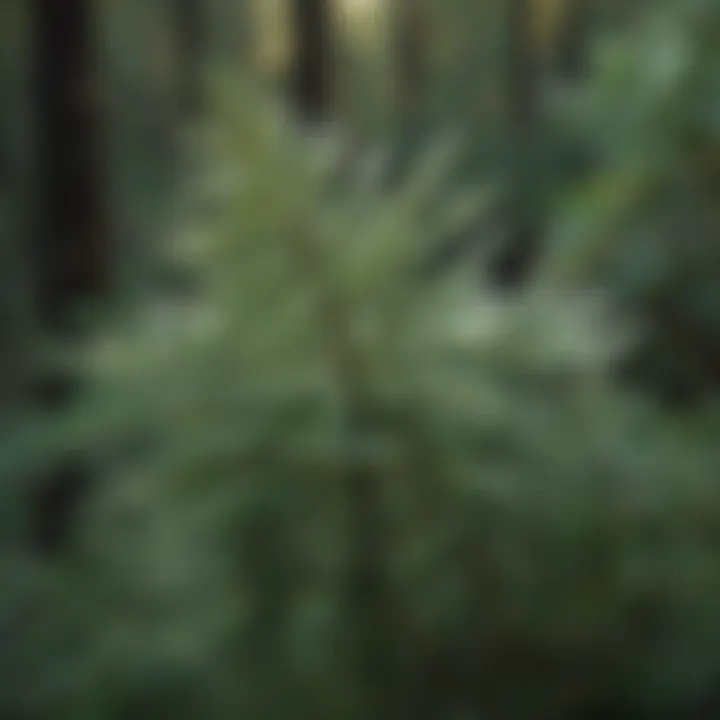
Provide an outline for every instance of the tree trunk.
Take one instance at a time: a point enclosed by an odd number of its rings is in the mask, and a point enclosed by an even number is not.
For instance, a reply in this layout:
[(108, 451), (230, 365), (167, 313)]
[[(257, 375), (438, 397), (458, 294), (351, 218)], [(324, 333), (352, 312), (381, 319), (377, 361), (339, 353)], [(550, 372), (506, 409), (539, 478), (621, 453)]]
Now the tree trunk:
[(205, 105), (203, 74), (205, 42), (205, 15), (203, 11), (202, 0), (174, 0), (174, 16), (177, 68), (178, 102), (182, 116), (193, 119), (201, 113)]
[(254, 14), (253, 3), (248, 0), (217, 0), (211, 5), (213, 23), (212, 44), (217, 48), (213, 54), (226, 61), (236, 62), (247, 69), (252, 68), (255, 54), (254, 39)]
[(396, 115), (395, 159), (390, 169), (389, 180), (391, 185), (398, 183), (404, 178), (422, 141), (425, 124), (423, 101), (423, 92), (426, 86), (426, 13), (425, 0), (395, 0), (393, 7), (393, 44), (395, 83), (394, 83)]
[(93, 0), (34, 0), (37, 130), (39, 202), (36, 255), (38, 310), (43, 326), (53, 333), (65, 331), (68, 321), (81, 304), (106, 297), (111, 287), (112, 254), (110, 244), (104, 161), (100, 133), (101, 103)]
[(592, 0), (571, 0), (563, 18), (557, 40), (557, 49), (555, 55), (555, 68), (558, 75), (564, 80), (580, 80), (586, 72), (588, 59), (588, 48), (590, 40)]
[(330, 115), (332, 104), (332, 64), (334, 60), (332, 49), (332, 28), (331, 7), (328, 0), (292, 0), (292, 33), (294, 45), (291, 86), (292, 100), (296, 110), (302, 120), (312, 123), (322, 121)]
[(424, 0), (395, 0), (395, 46), (397, 77), (396, 90), (398, 103), (402, 116), (406, 117), (417, 108), (425, 80), (425, 13)]
[(509, 228), (508, 243), (495, 268), (495, 279), (501, 287), (513, 288), (523, 283), (535, 265), (540, 247), (542, 233), (538, 187), (538, 133), (540, 121), (540, 84), (539, 63), (535, 53), (533, 30), (532, 0), (507, 0), (506, 16), (507, 38), (506, 116), (508, 132), (508, 167), (510, 172), (507, 220)]
[[(101, 131), (101, 98), (96, 41), (97, 23), (94, 0), (33, 0), (33, 15), (36, 100), (39, 201), (36, 224), (37, 240), (33, 259), (37, 318), (41, 332), (56, 340), (69, 340), (80, 327), (76, 324), (77, 314), (86, 304), (108, 300), (112, 287), (113, 257)], [(41, 479), (31, 500), (33, 547), (42, 554), (54, 554), (62, 548), (72, 529), (74, 516), (89, 479), (84, 463), (73, 458), (62, 463)], [(53, 372), (34, 378), (34, 401), (45, 413), (64, 408), (74, 399), (77, 378)]]

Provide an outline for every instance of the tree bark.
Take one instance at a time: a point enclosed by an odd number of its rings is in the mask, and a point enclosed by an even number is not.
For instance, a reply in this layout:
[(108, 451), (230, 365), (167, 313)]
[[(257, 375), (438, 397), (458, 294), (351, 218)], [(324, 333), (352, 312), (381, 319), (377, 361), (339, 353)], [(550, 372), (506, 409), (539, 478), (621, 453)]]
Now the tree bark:
[(522, 284), (531, 272), (539, 254), (542, 231), (538, 187), (538, 132), (540, 121), (540, 82), (539, 65), (535, 52), (533, 31), (532, 0), (506, 0), (507, 55), (506, 98), (506, 117), (508, 132), (508, 145), (509, 192), (507, 218), (509, 233), (507, 245), (496, 266), (494, 276), (500, 287), (512, 288)]
[(392, 6), (393, 16), (392, 50), (394, 57), (394, 84), (396, 116), (395, 156), (388, 178), (391, 185), (398, 183), (405, 177), (422, 142), (425, 126), (425, 109), (423, 105), (423, 92), (426, 86), (426, 20), (427, 22), (425, 0), (396, 0)]
[(292, 34), (294, 46), (291, 85), (292, 102), (301, 119), (311, 123), (322, 121), (330, 115), (332, 106), (332, 64), (334, 59), (332, 49), (333, 33), (330, 3), (326, 0), (292, 0)]
[[(77, 313), (89, 304), (108, 300), (112, 289), (113, 255), (110, 227), (110, 212), (105, 173), (105, 156), (102, 139), (102, 107), (94, 0), (33, 0), (33, 15), (37, 133), (38, 209), (35, 230), (37, 239), (33, 260), (37, 323), (43, 333), (53, 339), (65, 341), (84, 328), (77, 324)], [(32, 544), (35, 550), (44, 555), (56, 554), (63, 547), (73, 528), (75, 515), (90, 479), (84, 461), (72, 458), (64, 461), (39, 480), (31, 498)], [(67, 406), (75, 397), (77, 380), (63, 371), (38, 374), (33, 381), (33, 400), (42, 412), (53, 412)]]
[(225, 60), (236, 61), (246, 68), (252, 68), (255, 53), (254, 40), (254, 16), (253, 3), (248, 0), (216, 0), (211, 6), (213, 14), (213, 45), (218, 47), (213, 54), (219, 56)]
[(424, 0), (395, 0), (395, 46), (397, 77), (396, 90), (399, 109), (404, 117), (417, 108), (418, 102), (423, 89), (425, 78), (425, 43), (426, 23)]
[(106, 297), (111, 287), (112, 254), (104, 161), (100, 128), (102, 115), (96, 31), (97, 27), (93, 0), (34, 0), (37, 136), (39, 189), (38, 238), (35, 255), (39, 314), (43, 325), (52, 332), (63, 332), (71, 315), (84, 303)]
[(203, 11), (202, 0), (174, 0), (174, 25), (176, 44), (177, 76), (177, 93), (179, 108), (184, 117), (192, 119), (201, 113), (205, 105), (203, 74), (205, 43), (205, 15)]
[(588, 48), (590, 40), (592, 0), (570, 0), (567, 10), (563, 18), (557, 40), (557, 50), (555, 54), (555, 66), (557, 74), (564, 80), (578, 80), (582, 78), (587, 70), (588, 54)]

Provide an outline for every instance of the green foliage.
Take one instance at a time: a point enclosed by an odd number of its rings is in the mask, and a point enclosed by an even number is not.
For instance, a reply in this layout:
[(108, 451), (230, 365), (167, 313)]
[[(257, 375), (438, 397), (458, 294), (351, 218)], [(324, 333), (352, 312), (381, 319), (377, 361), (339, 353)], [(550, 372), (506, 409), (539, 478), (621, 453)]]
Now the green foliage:
[[(63, 442), (94, 448), (105, 473), (72, 564), (34, 595), (45, 623), (15, 630), (30, 655), (28, 673), (38, 717), (330, 718), (491, 716), (496, 718), (565, 717), (607, 692), (623, 695), (642, 706), (682, 704), (711, 685), (718, 658), (720, 574), (714, 561), (720, 458), (713, 445), (720, 426), (714, 413), (673, 419), (617, 390), (611, 366), (628, 345), (598, 297), (541, 283), (513, 301), (478, 292), (473, 274), (460, 268), (432, 286), (419, 283), (414, 268), (444, 228), (452, 202), (438, 202), (453, 152), (438, 144), (404, 186), (388, 196), (360, 172), (342, 189), (333, 186), (339, 150), (331, 137), (299, 138), (279, 114), (247, 93), (226, 106), (208, 142), (214, 159), (196, 220), (173, 248), (199, 282), (198, 297), (190, 306), (164, 301), (91, 346), (82, 362), (94, 381), (79, 411), (62, 425)], [(477, 193), (478, 212), (487, 198)]]
[[(720, 517), (720, 416), (713, 402), (680, 414), (619, 386), (616, 367), (642, 349), (644, 373), (708, 384), (705, 366), (716, 372), (717, 304), (717, 12), (711, 3), (652, 3), (639, 30), (601, 45), (592, 79), (566, 102), (552, 95), (554, 138), (563, 150), (582, 148), (590, 160), (581, 182), (569, 183), (561, 170), (546, 183), (551, 249), (534, 282), (515, 298), (498, 298), (461, 263), (430, 284), (417, 271), (439, 245), (495, 208), (497, 139), (504, 135), (498, 101), (497, 47), (476, 38), (467, 0), (432, 2), (434, 54), (422, 130), (460, 115), (472, 126), (470, 150), (449, 139), (432, 145), (406, 180), (388, 192), (382, 153), (352, 160), (334, 128), (301, 135), (277, 108), (231, 77), (220, 90), (216, 117), (200, 154), (208, 159), (198, 185), (182, 195), (181, 233), (151, 250), (190, 279), (191, 295), (152, 298), (69, 358), (87, 380), (83, 396), (60, 417), (41, 417), (20, 406), (0, 431), (0, 716), (38, 719), (212, 718), (364, 720), (368, 718), (575, 718), (609, 698), (653, 717), (678, 714), (713, 691), (720, 671), (720, 577), (716, 549)], [(160, 3), (114, 4), (107, 11), (117, 153), (124, 220), (145, 222), (142, 237), (156, 235), (146, 209), (166, 211), (175, 149), (159, 143), (174, 126), (170, 69), (150, 63), (150, 37), (136, 56), (126, 50), (134, 27), (161, 38)], [(27, 554), (27, 495), (58, 458), (79, 449), (89, 457), (96, 479), (72, 552), (50, 567)], [(498, 2), (472, 5), (484, 33), (496, 37)], [(11, 339), (24, 323), (5, 302)], [(473, 181), (458, 190), (458, 163)]]
[(713, 4), (691, 3), (648, 13), (643, 26), (625, 37), (617, 36), (601, 48), (592, 81), (578, 93), (571, 109), (571, 130), (594, 158), (595, 169), (577, 191), (562, 198), (555, 241), (557, 259), (575, 280), (599, 282), (646, 323), (649, 338), (637, 360), (640, 376), (662, 394), (698, 395), (717, 390), (720, 331), (718, 324), (718, 235), (720, 231), (717, 214), (719, 133), (717, 119), (717, 79), (720, 57), (712, 37), (719, 18)]

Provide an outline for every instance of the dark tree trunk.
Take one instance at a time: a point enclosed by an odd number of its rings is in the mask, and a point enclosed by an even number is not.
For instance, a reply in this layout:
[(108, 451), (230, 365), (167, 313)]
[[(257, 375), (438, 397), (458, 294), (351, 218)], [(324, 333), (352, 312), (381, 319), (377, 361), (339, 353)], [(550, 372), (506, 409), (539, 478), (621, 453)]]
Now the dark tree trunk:
[(401, 112), (404, 117), (416, 109), (422, 92), (425, 80), (425, 49), (426, 23), (424, 0), (395, 0), (395, 46), (397, 77), (396, 89), (398, 102)]
[(395, 0), (392, 7), (393, 15), (393, 38), (392, 49), (394, 57), (394, 83), (396, 118), (395, 158), (390, 168), (388, 181), (392, 185), (399, 183), (406, 175), (418, 150), (422, 143), (426, 120), (423, 99), (423, 92), (426, 86), (426, 13), (425, 0)]
[(591, 18), (592, 4), (591, 0), (574, 0), (570, 4), (563, 20), (557, 40), (557, 47), (555, 63), (556, 72), (562, 78), (568, 80), (580, 80), (584, 75), (587, 68), (590, 33), (592, 26)]
[[(113, 262), (103, 147), (101, 134), (102, 116), (94, 0), (33, 0), (33, 16), (36, 98), (39, 205), (36, 224), (37, 240), (34, 253), (34, 281), (38, 324), (43, 333), (56, 340), (68, 340), (80, 328), (75, 323), (77, 313), (88, 304), (107, 300), (111, 291)], [(44, 555), (53, 554), (61, 549), (71, 532), (75, 512), (90, 478), (84, 464), (71, 458), (40, 479), (31, 501), (32, 540), (36, 550)], [(75, 397), (77, 380), (63, 372), (38, 375), (33, 382), (35, 388), (33, 400), (45, 413), (66, 407)]]
[(531, 0), (507, 0), (506, 14), (507, 40), (506, 114), (508, 133), (508, 167), (510, 172), (507, 220), (509, 233), (507, 245), (495, 268), (495, 278), (500, 286), (510, 288), (520, 285), (527, 279), (537, 261), (540, 248), (542, 229), (539, 209), (537, 139), (540, 121), (540, 86), (539, 63), (534, 50)]
[(100, 135), (101, 105), (93, 0), (34, 0), (34, 15), (37, 101), (39, 202), (36, 254), (38, 309), (43, 325), (52, 332), (62, 332), (68, 319), (82, 303), (104, 298), (110, 289), (112, 263), (102, 142)]
[(182, 113), (185, 117), (194, 118), (202, 112), (205, 104), (203, 74), (205, 43), (205, 16), (202, 5), (202, 0), (174, 0), (174, 16), (176, 47), (178, 95), (178, 102)]
[(294, 45), (291, 85), (292, 101), (300, 117), (307, 122), (319, 122), (330, 115), (332, 104), (332, 64), (334, 60), (332, 49), (332, 28), (331, 7), (328, 0), (292, 0), (292, 33)]

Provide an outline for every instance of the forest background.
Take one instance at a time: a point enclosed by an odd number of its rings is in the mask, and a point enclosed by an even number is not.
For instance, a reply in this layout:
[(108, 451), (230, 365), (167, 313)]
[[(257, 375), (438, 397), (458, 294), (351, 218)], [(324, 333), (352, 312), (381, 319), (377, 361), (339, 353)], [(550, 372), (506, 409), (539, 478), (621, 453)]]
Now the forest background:
[(720, 5), (706, 0), (2, 0), (0, 18), (0, 720), (156, 719), (477, 720), (702, 719), (720, 715), (720, 223)]

